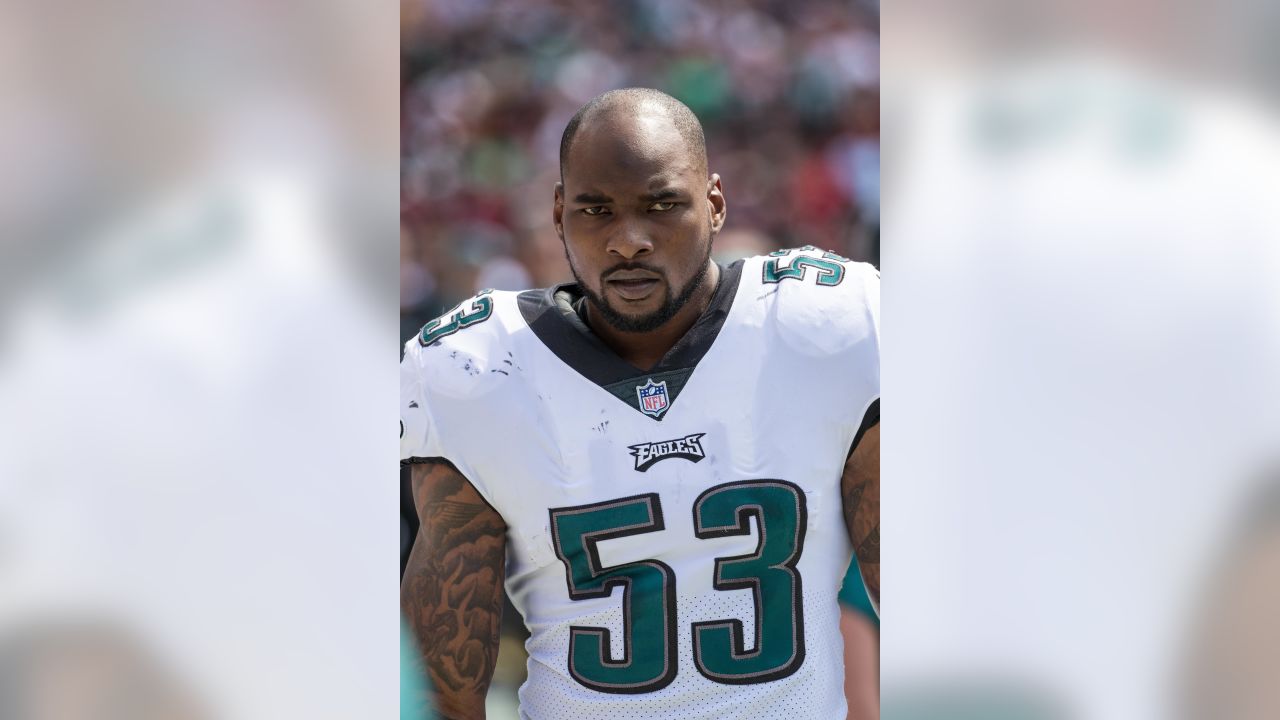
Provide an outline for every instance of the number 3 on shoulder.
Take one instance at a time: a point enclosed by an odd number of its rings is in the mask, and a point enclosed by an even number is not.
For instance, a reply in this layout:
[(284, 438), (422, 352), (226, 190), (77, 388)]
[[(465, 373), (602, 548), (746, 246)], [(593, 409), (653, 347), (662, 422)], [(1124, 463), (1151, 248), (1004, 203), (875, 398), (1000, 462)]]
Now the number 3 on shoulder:
[(420, 344), (425, 347), (466, 327), (480, 323), (490, 318), (493, 311), (492, 299), (488, 295), (493, 291), (487, 288), (476, 295), (470, 302), (469, 309), (463, 307), (468, 301), (461, 303), (448, 313), (427, 323), (421, 330), (419, 336)]

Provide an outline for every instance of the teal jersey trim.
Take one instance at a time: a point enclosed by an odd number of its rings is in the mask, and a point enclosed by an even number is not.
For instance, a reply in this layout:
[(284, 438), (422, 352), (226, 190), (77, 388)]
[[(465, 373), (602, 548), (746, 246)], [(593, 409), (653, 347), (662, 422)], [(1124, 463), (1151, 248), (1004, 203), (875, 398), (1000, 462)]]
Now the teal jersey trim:
[(429, 708), (429, 703), (423, 705), (422, 698), (429, 696), (428, 683), (418, 654), (416, 644), (402, 619), (401, 626), (400, 649), (401, 654), (400, 667), (400, 720), (435, 720), (436, 716)]
[(856, 558), (850, 564), (841, 587), (838, 598), (842, 604), (867, 616), (878, 628), (880, 623), (879, 618), (867, 594)]

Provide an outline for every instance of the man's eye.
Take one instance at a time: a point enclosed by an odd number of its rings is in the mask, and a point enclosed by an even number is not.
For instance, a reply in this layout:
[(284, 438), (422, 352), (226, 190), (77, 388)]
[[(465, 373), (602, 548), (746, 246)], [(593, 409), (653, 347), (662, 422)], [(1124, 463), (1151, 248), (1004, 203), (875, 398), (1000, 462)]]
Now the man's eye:
[(597, 216), (605, 214), (608, 212), (606, 208), (602, 206), (595, 206), (581, 209), (581, 211), (584, 215), (591, 216)]
[(668, 211), (672, 209), (676, 206), (676, 202), (655, 202), (650, 207), (650, 209), (662, 212)]

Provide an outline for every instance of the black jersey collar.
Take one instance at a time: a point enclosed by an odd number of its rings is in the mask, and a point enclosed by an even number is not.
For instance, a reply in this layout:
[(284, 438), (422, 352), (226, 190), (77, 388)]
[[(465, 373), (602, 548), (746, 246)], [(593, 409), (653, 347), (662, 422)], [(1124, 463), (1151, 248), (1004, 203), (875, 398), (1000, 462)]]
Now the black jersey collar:
[(539, 340), (563, 362), (584, 377), (612, 394), (636, 410), (660, 420), (667, 412), (646, 412), (641, 406), (637, 391), (650, 382), (665, 385), (668, 406), (674, 402), (696, 366), (710, 349), (724, 324), (729, 313), (740, 282), (743, 260), (721, 267), (720, 281), (708, 307), (687, 332), (650, 371), (642, 371), (624, 360), (592, 333), (575, 313), (561, 308), (556, 299), (556, 293), (565, 290), (580, 296), (576, 283), (566, 283), (542, 289), (525, 291), (518, 296), (518, 307), (524, 319)]

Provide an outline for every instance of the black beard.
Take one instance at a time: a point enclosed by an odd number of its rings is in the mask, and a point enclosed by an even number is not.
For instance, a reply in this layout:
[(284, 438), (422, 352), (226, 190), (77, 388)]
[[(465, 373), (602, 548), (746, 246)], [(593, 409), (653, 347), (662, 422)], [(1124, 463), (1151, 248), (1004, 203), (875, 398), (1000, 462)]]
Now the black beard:
[(629, 263), (614, 267), (602, 274), (601, 285), (604, 286), (604, 275), (619, 269), (642, 269), (662, 275), (664, 281), (665, 293), (662, 305), (652, 313), (638, 317), (622, 314), (603, 297), (589, 288), (570, 259), (569, 265), (580, 289), (603, 320), (617, 331), (633, 333), (651, 332), (668, 322), (685, 306), (706, 280), (709, 269), (712, 244), (708, 243), (707, 253), (700, 265), (698, 273), (673, 297), (670, 283), (666, 281), (666, 275), (655, 268), (638, 263)]

